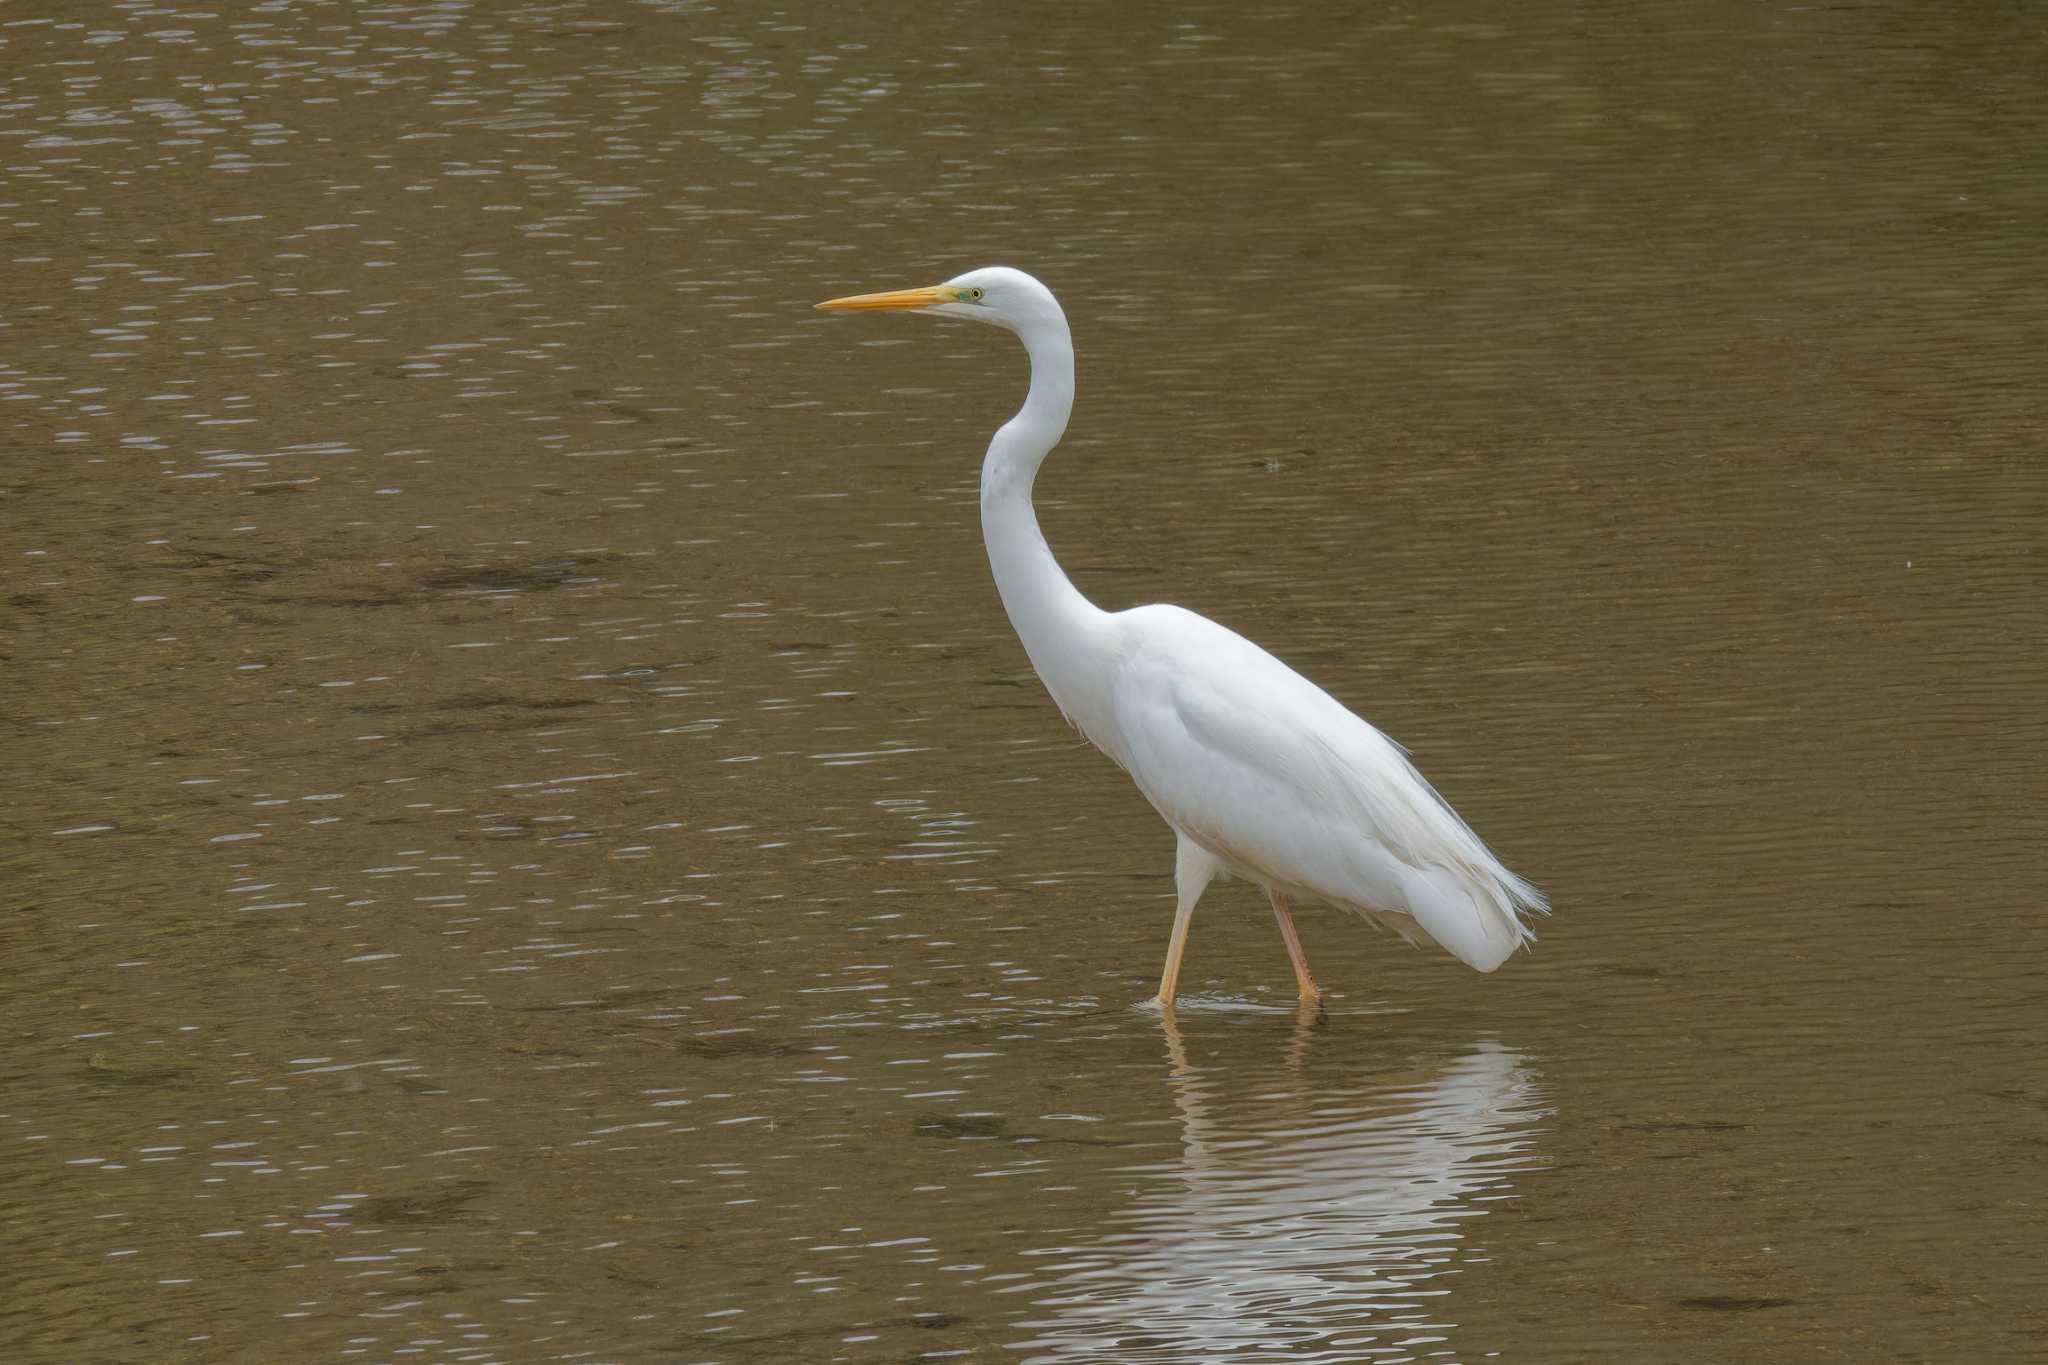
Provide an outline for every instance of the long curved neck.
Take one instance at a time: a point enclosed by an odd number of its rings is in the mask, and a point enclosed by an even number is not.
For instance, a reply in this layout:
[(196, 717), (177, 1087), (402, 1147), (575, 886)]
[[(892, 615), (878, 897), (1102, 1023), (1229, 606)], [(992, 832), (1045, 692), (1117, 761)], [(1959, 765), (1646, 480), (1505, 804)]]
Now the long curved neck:
[(1017, 329), (1031, 362), (1030, 389), (1021, 410), (992, 437), (983, 465), (981, 488), (982, 525), (989, 558), (1004, 607), (1037, 673), (1067, 717), (1091, 736), (1105, 732), (1098, 722), (1106, 720), (1110, 664), (1109, 618), (1074, 587), (1056, 561), (1038, 526), (1031, 495), (1039, 466), (1062, 437), (1071, 412), (1074, 392), (1074, 355), (1065, 319), (1056, 312)]

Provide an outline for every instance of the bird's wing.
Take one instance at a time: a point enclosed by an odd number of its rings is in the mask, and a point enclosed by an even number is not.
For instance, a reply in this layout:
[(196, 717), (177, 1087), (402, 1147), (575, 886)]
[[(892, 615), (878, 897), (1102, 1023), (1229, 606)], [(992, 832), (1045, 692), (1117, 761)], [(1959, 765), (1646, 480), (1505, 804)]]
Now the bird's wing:
[(1166, 820), (1217, 852), (1278, 885), (1307, 889), (1333, 902), (1409, 910), (1410, 873), (1439, 869), (1494, 889), (1511, 919), (1514, 905), (1536, 908), (1541, 898), (1501, 865), (1388, 738), (1259, 646), (1196, 614), (1172, 607), (1145, 607), (1121, 614), (1129, 640), (1113, 691), (1113, 709), (1126, 752), (1118, 757)]
[[(1399, 821), (1352, 823), (1355, 800), (1329, 756), (1327, 696), (1249, 641), (1201, 617), (1173, 608), (1141, 608), (1124, 616), (1132, 638), (1112, 694), (1115, 718), (1127, 752), (1121, 756), (1135, 781), (1165, 818), (1216, 852), (1273, 882), (1340, 895), (1349, 879), (1331, 851), (1332, 841), (1364, 835), (1400, 855)], [(1383, 751), (1377, 767), (1407, 766), (1390, 743), (1372, 732)]]

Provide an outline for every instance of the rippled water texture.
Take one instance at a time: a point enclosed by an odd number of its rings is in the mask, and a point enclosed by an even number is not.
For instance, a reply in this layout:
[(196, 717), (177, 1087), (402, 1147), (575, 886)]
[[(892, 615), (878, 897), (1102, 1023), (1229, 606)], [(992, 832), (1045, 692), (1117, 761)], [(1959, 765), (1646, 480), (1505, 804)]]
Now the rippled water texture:
[[(201, 8), (27, 1), (0, 8), (0, 386), (7, 913), (1, 922), (0, 1353), (10, 1360), (886, 1361), (2016, 1361), (2045, 1334), (2044, 798), (2048, 40), (2028, 5), (862, 5), (262, 3)], [(1215, 889), (1197, 915), (1177, 1021), (1144, 1011), (1171, 921), (1171, 838), (1124, 778), (1063, 726), (1000, 615), (974, 524), (979, 451), (1021, 393), (1023, 359), (1006, 336), (894, 317), (826, 318), (810, 302), (1005, 260), (1043, 274), (1076, 320), (1082, 398), (1040, 490), (1048, 537), (1104, 606), (1174, 599), (1254, 635), (1395, 735), (1505, 858), (1556, 900), (1536, 952), (1485, 978), (1319, 911), (1301, 918), (1330, 1014), (1300, 1020), (1271, 916), (1245, 887)]]

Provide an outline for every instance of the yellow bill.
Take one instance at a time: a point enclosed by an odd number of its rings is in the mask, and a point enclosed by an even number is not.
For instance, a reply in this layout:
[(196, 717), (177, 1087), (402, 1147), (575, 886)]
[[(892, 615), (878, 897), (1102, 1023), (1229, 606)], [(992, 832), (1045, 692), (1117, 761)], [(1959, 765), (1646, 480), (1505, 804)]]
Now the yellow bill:
[(814, 305), (817, 309), (830, 311), (853, 310), (892, 310), (915, 309), (951, 303), (969, 301), (972, 291), (952, 286), (941, 285), (854, 295), (827, 300)]

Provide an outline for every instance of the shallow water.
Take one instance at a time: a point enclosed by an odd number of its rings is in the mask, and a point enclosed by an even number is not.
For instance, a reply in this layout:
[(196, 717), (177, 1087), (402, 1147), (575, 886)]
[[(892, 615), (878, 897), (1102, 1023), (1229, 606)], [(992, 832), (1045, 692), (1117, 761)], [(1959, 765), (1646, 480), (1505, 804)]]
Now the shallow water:
[[(737, 7), (588, 3), (62, 7), (0, 13), (0, 429), (6, 436), (7, 886), (0, 1202), (14, 1281), (0, 1308), (10, 1359), (1439, 1361), (2025, 1359), (2048, 1326), (2043, 1258), (2043, 685), (2045, 41), (2024, 11), (1726, 6), (1376, 8)], [(1122, 776), (1063, 727), (1000, 615), (974, 524), (977, 456), (1022, 389), (1014, 344), (985, 330), (813, 315), (813, 299), (935, 279), (994, 260), (1042, 273), (1076, 321), (1082, 397), (1039, 491), (1045, 529), (1079, 584), (1106, 607), (1171, 598), (1249, 632), (1396, 735), (1499, 852), (1556, 901), (1536, 952), (1485, 978), (1319, 911), (1301, 917), (1329, 1014), (1297, 1018), (1284, 954), (1256, 895), (1219, 886), (1197, 916), (1177, 1019), (1145, 1011), (1170, 920), (1172, 840)]]

